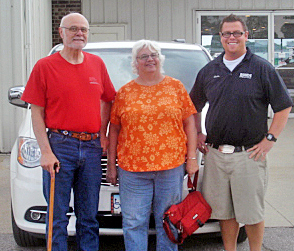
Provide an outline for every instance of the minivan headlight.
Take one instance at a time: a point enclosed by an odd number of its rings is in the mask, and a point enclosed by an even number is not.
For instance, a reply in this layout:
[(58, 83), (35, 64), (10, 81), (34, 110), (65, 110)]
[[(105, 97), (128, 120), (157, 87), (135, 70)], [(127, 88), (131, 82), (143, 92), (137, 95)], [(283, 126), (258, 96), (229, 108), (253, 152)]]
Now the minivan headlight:
[(41, 152), (38, 144), (36, 139), (29, 138), (23, 137), (19, 137), (18, 142), (18, 156), (17, 158), (19, 163), (25, 167), (32, 168), (36, 167), (40, 165)]

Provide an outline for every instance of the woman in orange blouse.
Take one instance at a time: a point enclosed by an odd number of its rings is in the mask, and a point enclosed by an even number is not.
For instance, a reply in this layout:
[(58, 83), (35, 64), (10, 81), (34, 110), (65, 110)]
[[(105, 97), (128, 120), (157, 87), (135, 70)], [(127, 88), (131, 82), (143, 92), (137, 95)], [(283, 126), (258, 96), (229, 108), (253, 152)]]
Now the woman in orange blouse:
[[(154, 213), (157, 238), (157, 250), (178, 250), (176, 245), (169, 240), (162, 226), (162, 218), (165, 211), (173, 204), (179, 203), (181, 200), (183, 177), (185, 169), (190, 177), (199, 169), (196, 157), (197, 134), (193, 116), (196, 111), (184, 86), (179, 80), (163, 75), (163, 67), (164, 58), (157, 43), (149, 40), (140, 40), (133, 46), (133, 60), (132, 65), (134, 73), (138, 74), (138, 77), (125, 85), (118, 92), (111, 113), (111, 122), (109, 134), (110, 143), (108, 160), (107, 177), (108, 181), (115, 185), (119, 175), (121, 209), (122, 210), (125, 247), (127, 251), (148, 250), (148, 230), (151, 211)], [(115, 165), (116, 157), (118, 158), (118, 170)], [(184, 164), (187, 158), (186, 166)]]

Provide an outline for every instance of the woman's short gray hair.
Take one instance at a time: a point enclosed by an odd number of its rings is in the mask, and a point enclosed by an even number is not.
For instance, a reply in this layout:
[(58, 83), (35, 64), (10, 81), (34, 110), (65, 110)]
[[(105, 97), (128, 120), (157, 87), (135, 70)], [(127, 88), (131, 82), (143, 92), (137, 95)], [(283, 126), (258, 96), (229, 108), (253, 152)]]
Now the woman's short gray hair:
[(131, 63), (133, 71), (134, 74), (139, 75), (137, 67), (137, 56), (140, 50), (147, 47), (150, 51), (154, 51), (158, 53), (159, 54), (160, 70), (161, 73), (164, 74), (163, 66), (165, 58), (165, 56), (161, 54), (161, 49), (158, 44), (154, 41), (146, 40), (142, 39), (144, 40), (140, 40), (135, 43), (132, 50), (132, 63)]

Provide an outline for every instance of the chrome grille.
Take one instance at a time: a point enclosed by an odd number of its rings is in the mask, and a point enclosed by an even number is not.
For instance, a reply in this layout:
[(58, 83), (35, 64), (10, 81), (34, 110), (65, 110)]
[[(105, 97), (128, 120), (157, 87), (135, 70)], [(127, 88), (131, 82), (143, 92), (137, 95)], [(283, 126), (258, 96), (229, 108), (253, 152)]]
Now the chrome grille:
[[(111, 186), (111, 183), (107, 182), (106, 179), (107, 163), (107, 156), (105, 156), (103, 155), (101, 159), (102, 174), (101, 185), (107, 186)], [(117, 167), (117, 164), (116, 165)]]

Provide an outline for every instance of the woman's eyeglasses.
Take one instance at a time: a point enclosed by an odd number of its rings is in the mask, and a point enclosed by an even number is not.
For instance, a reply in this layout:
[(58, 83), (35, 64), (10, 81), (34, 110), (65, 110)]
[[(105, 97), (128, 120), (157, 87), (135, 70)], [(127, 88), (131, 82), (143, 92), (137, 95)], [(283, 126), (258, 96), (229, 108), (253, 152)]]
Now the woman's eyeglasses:
[(141, 54), (143, 55), (136, 57), (139, 58), (141, 60), (147, 61), (150, 56), (152, 59), (158, 58), (159, 54), (157, 53), (152, 53), (149, 55), (145, 54)]

